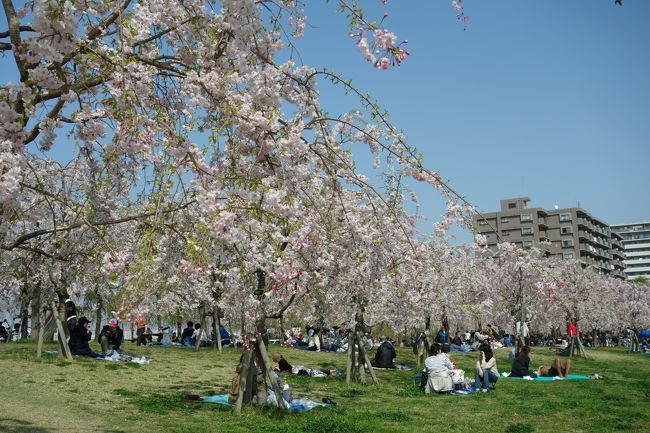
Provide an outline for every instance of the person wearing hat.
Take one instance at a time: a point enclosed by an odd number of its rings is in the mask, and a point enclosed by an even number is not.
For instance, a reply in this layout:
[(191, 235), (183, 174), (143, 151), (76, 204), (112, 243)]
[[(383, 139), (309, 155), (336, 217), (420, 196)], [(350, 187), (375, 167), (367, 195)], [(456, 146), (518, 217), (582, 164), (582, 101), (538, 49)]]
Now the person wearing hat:
[(119, 327), (117, 319), (113, 318), (109, 320), (108, 324), (103, 327), (99, 335), (98, 339), (102, 350), (102, 354), (105, 355), (113, 350), (120, 352), (119, 351), (120, 347), (124, 339), (123, 330)]
[(94, 352), (90, 349), (89, 342), (91, 340), (92, 336), (90, 320), (83, 315), (78, 321), (76, 326), (72, 329), (69, 342), (70, 349), (73, 355), (77, 355), (93, 357), (95, 358), (102, 357), (102, 355)]

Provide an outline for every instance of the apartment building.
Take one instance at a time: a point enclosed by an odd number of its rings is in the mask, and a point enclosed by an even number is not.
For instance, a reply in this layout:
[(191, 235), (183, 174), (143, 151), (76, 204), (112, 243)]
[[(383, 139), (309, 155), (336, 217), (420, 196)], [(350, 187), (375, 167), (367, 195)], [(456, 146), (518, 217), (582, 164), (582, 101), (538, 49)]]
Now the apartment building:
[(622, 236), (611, 230), (608, 224), (594, 217), (582, 208), (547, 209), (527, 207), (531, 199), (527, 197), (500, 200), (500, 211), (483, 213), (474, 216), (474, 227), (476, 232), (486, 236), (489, 248), (496, 249), (497, 242), (509, 242), (523, 248), (543, 247), (549, 255), (560, 256), (564, 259), (578, 259), (585, 264), (598, 268), (600, 272), (620, 278), (625, 278), (624, 270), (625, 268)]
[(613, 231), (622, 237), (622, 240), (626, 257), (624, 262), (626, 266), (625, 272), (629, 280), (641, 276), (650, 279), (650, 220), (645, 222), (622, 224), (615, 224), (611, 226)]

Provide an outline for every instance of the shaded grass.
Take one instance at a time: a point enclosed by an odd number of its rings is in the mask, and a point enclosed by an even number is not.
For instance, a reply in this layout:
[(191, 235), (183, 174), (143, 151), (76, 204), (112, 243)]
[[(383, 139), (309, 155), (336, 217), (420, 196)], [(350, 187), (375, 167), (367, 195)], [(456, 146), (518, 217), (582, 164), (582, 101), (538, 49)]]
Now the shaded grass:
[[(0, 367), (5, 373), (6, 382), (0, 389), (0, 402), (16, 400), (8, 410), (12, 415), (12, 424), (0, 422), (0, 431), (12, 431), (18, 421), (27, 422), (34, 431), (71, 431), (69, 419), (75, 419), (80, 431), (171, 432), (262, 432), (266, 433), (335, 432), (365, 433), (388, 432), (462, 432), (479, 429), (483, 432), (529, 433), (534, 432), (645, 432), (650, 428), (648, 399), (650, 370), (650, 360), (615, 349), (589, 351), (590, 358), (577, 360), (574, 367), (577, 374), (599, 373), (607, 379), (600, 381), (533, 382), (500, 380), (494, 392), (457, 396), (442, 395), (424, 396), (411, 379), (415, 371), (378, 371), (380, 385), (346, 384), (344, 378), (317, 378), (285, 376), (297, 397), (306, 396), (318, 401), (327, 396), (338, 403), (334, 408), (318, 408), (308, 413), (289, 413), (273, 408), (245, 407), (241, 415), (234, 415), (229, 407), (187, 401), (187, 394), (211, 395), (226, 393), (241, 351), (229, 348), (220, 354), (208, 349), (194, 351), (140, 347), (127, 343), (125, 350), (135, 355), (145, 355), (154, 359), (150, 365), (106, 363), (89, 359), (76, 359), (71, 363), (52, 356), (36, 359), (34, 345), (8, 344), (0, 346)], [(279, 349), (290, 362), (320, 368), (337, 368), (344, 372), (345, 355)], [(454, 354), (454, 361), (471, 377), (475, 360), (475, 354)], [(534, 349), (532, 356), (534, 367), (541, 363), (550, 363), (555, 356), (545, 349)], [(408, 350), (399, 349), (398, 360), (404, 363), (414, 363), (413, 354)], [(496, 350), (500, 370), (506, 370), (507, 350)], [(105, 417), (107, 404), (119, 416)]]

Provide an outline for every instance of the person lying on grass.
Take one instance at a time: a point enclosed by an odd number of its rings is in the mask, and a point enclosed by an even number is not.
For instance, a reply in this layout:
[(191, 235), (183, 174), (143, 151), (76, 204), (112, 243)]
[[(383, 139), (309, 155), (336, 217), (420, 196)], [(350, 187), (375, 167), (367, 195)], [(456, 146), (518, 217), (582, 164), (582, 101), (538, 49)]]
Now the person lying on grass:
[(572, 367), (572, 361), (568, 358), (564, 363), (558, 358), (556, 358), (553, 365), (549, 366), (545, 365), (542, 365), (538, 368), (537, 373), (538, 376), (555, 377), (567, 377)]
[(293, 366), (278, 352), (274, 352), (272, 355), (272, 360), (278, 364), (277, 370), (281, 372), (287, 372), (293, 375), (301, 375), (315, 377), (338, 376), (339, 372), (335, 369), (329, 370), (321, 370), (310, 368), (300, 365)]

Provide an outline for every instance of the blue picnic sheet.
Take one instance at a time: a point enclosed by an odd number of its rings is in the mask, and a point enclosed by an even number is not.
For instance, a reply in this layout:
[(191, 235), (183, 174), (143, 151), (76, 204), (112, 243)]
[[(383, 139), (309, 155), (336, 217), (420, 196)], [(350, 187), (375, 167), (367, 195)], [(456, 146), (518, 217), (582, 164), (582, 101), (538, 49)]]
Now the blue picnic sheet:
[[(298, 399), (292, 399), (291, 404), (286, 408), (290, 411), (308, 411), (316, 407), (328, 407), (332, 406), (331, 404), (316, 402), (307, 398), (302, 398)], [(229, 406), (233, 406), (228, 401), (228, 394), (223, 394), (219, 395), (204, 396), (200, 398), (202, 402), (219, 404)]]
[[(562, 378), (562, 380), (581, 380), (590, 379), (590, 377), (586, 375), (578, 375), (570, 374), (566, 377)], [(540, 377), (537, 377), (531, 380), (540, 381), (553, 381), (558, 380), (553, 377), (549, 377), (544, 376)], [(525, 380), (523, 378), (519, 377), (500, 376), (500, 380), (501, 379)]]

